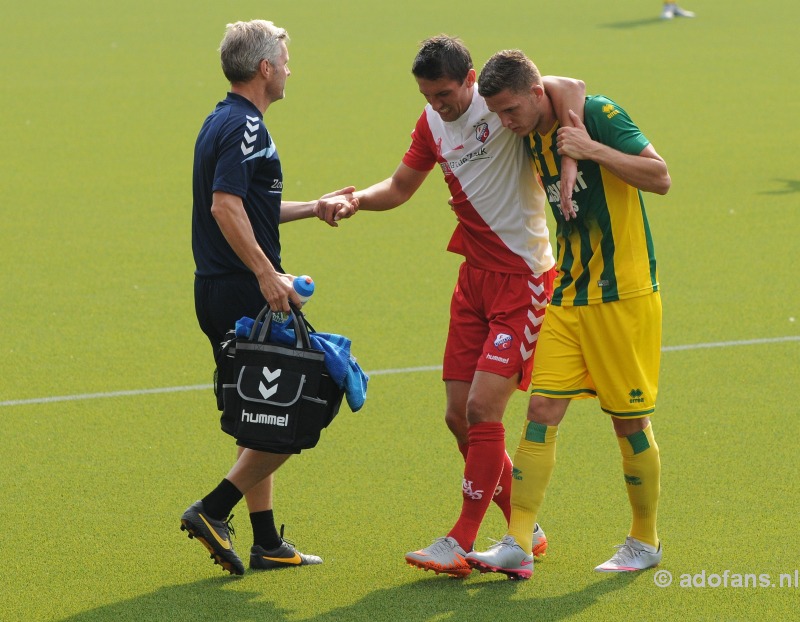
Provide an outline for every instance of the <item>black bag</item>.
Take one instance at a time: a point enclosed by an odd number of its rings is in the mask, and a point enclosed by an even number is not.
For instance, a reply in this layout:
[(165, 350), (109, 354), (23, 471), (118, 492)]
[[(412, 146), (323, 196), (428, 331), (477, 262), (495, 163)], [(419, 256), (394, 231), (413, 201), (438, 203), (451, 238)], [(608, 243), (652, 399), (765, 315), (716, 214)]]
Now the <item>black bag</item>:
[(309, 336), (310, 326), (301, 312), (292, 306), (291, 314), (296, 340), (295, 347), (268, 342), (272, 324), (272, 313), (267, 304), (260, 312), (247, 339), (235, 337), (234, 331), (229, 331), (217, 355), (217, 369), (215, 373), (215, 389), (218, 407), (222, 411), (221, 426), (223, 431), (235, 437), (239, 446), (274, 453), (296, 453), (315, 446), (319, 440), (321, 430), (328, 426), (338, 412), (344, 393), (336, 384), (327, 371), (324, 361), (325, 353), (313, 348)]

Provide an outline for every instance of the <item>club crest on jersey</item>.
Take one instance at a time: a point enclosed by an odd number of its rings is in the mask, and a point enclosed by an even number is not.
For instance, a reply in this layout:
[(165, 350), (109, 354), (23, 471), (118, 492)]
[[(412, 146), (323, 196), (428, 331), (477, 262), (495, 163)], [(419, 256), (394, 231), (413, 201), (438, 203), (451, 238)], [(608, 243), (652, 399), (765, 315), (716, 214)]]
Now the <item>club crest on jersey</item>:
[(510, 348), (513, 340), (512, 336), (504, 333), (499, 333), (494, 342), (494, 346), (499, 350), (505, 350)]
[(481, 143), (485, 143), (489, 136), (489, 129), (488, 124), (484, 122), (479, 122), (475, 127), (476, 137)]

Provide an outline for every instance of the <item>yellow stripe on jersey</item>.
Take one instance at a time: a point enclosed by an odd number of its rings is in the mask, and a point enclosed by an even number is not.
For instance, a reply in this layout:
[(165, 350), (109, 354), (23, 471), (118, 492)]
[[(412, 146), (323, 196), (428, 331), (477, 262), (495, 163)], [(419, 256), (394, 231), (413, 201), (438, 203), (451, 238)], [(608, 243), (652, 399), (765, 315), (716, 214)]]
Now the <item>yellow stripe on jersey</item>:
[(542, 155), (544, 159), (544, 163), (548, 170), (546, 174), (550, 176), (555, 176), (560, 174), (553, 153), (553, 140), (556, 135), (558, 124), (557, 122), (556, 125), (550, 133), (541, 137), (542, 141)]
[[(615, 248), (614, 257), (614, 265), (621, 299), (627, 298), (654, 291), (654, 284), (650, 274), (650, 253), (648, 249), (647, 229), (639, 191), (601, 166), (600, 171), (607, 203), (615, 207), (611, 215), (611, 225)], [(655, 283), (659, 282), (655, 274)]]
[(613, 209), (604, 208), (595, 212), (595, 218), (585, 219), (566, 228), (562, 223), (561, 228), (570, 231), (565, 238), (559, 230), (558, 265), (560, 269), (555, 285), (557, 295), (554, 304), (565, 305), (583, 305), (629, 298), (657, 291), (657, 273), (651, 274), (651, 261), (652, 249), (639, 192), (604, 168), (598, 166), (602, 184), (602, 191), (605, 205), (611, 205)]

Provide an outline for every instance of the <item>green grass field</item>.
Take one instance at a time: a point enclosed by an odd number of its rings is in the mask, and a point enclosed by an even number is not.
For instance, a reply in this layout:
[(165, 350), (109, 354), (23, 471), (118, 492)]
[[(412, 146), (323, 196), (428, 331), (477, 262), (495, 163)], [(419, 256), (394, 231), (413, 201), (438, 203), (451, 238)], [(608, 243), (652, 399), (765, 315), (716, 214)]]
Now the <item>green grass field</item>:
[[(786, 620), (796, 618), (800, 553), (797, 443), (800, 409), (792, 392), (800, 369), (800, 264), (799, 87), (795, 1), (685, 1), (698, 18), (661, 23), (658, 1), (457, 3), (292, 0), (280, 3), (46, 1), (4, 6), (0, 48), (2, 227), (0, 231), (0, 420), (3, 430), (0, 455), (0, 621), (274, 620), (279, 622), (501, 620)], [(358, 414), (344, 408), (317, 448), (289, 461), (278, 475), (275, 513), (302, 550), (323, 555), (324, 566), (230, 578), (177, 529), (183, 509), (217, 484), (234, 459), (233, 442), (218, 430), (208, 347), (193, 314), (190, 232), (192, 147), (201, 122), (226, 90), (216, 51), (227, 21), (268, 18), (290, 30), (291, 75), (285, 100), (271, 107), (265, 119), (283, 158), (286, 199), (308, 199), (350, 183), (362, 187), (391, 174), (408, 145), (410, 133), (424, 103), (408, 70), (420, 40), (443, 31), (464, 38), (478, 67), (498, 48), (521, 47), (548, 73), (574, 76), (624, 106), (669, 164), (674, 186), (666, 197), (646, 196), (663, 285), (664, 341), (659, 407), (654, 423), (664, 462), (659, 529), (673, 586), (656, 587), (653, 570), (626, 577), (593, 573), (625, 535), (630, 517), (611, 428), (593, 400), (575, 404), (562, 427), (556, 469), (541, 519), (552, 546), (529, 583), (480, 574), (460, 582), (406, 567), (402, 555), (445, 533), (458, 515), (462, 461), (443, 423), (444, 393), (438, 372), (458, 259), (444, 250), (455, 222), (437, 171), (408, 205), (387, 214), (361, 214), (334, 230), (312, 220), (286, 225), (282, 234), (286, 270), (313, 275), (318, 291), (305, 310), (317, 329), (349, 335), (362, 368), (372, 373), (367, 404)], [(681, 587), (682, 576), (721, 575), (768, 575), (777, 587)], [(515, 449), (527, 399), (518, 392), (507, 411), (508, 447)], [(480, 549), (504, 533), (502, 515), (492, 508), (478, 537)], [(244, 503), (235, 511), (239, 553), (248, 551), (251, 536)], [(792, 587), (779, 586), (779, 574), (791, 574)]]

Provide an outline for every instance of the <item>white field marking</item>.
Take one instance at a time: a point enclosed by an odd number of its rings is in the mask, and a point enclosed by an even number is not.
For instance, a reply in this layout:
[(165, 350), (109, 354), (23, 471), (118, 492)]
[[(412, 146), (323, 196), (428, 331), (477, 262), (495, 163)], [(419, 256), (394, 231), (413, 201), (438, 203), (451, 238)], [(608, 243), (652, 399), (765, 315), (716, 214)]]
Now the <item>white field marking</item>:
[[(212, 389), (214, 385), (208, 384), (193, 385), (170, 387), (83, 394), (0, 401), (0, 407), (84, 400), (181, 392)], [(779, 343), (800, 342), (800, 336), (786, 336), (784, 337), (693, 344), (662, 347), (662, 352), (668, 352), (717, 348), (722, 348)], [(366, 372), (368, 376), (389, 375), (435, 371), (443, 369), (441, 365), (402, 368), (393, 368)]]
[(695, 344), (672, 346), (666, 346), (662, 347), (662, 352), (702, 349), (717, 348), (733, 347), (749, 345), (757, 345), (775, 343), (783, 343), (787, 342), (800, 341), (800, 336), (786, 336), (784, 337), (770, 338), (720, 342)]
[(81, 394), (62, 396), (57, 396), (6, 401), (0, 402), (0, 407), (20, 405), (84, 400), (153, 394), (168, 393), (210, 389), (214, 386), (210, 384), (196, 385), (149, 389), (129, 390), (110, 392)]

